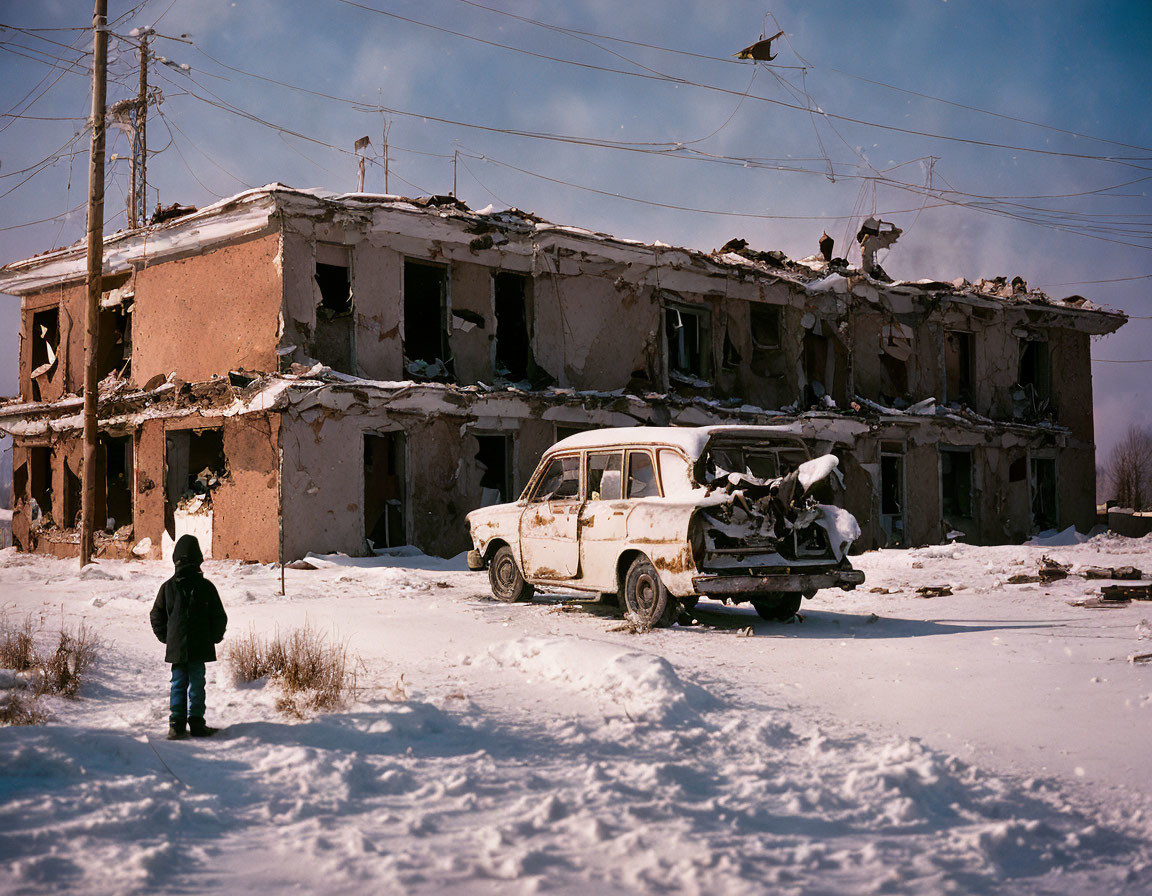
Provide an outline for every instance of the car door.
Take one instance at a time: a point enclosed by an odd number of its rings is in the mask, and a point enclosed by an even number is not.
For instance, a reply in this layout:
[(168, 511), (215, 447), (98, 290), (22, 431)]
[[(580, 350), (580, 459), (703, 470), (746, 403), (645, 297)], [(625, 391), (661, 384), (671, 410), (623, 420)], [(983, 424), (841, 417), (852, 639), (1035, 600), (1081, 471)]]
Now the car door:
[(581, 509), (579, 530), (581, 563), (581, 575), (583, 583), (606, 592), (615, 591), (616, 562), (627, 535), (627, 510), (629, 505), (623, 500), (623, 449), (588, 450), (584, 463), (585, 501)]
[(581, 501), (579, 452), (552, 458), (536, 482), (520, 521), (520, 542), (522, 569), (527, 578), (555, 580), (571, 579), (578, 576), (580, 560), (578, 534)]

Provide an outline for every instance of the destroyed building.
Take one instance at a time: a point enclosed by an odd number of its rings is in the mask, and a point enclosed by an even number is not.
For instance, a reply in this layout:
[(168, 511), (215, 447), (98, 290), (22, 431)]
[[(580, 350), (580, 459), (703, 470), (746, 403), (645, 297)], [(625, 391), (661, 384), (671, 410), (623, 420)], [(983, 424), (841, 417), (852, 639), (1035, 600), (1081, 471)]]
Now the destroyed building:
[[(814, 448), (840, 457), (847, 505), (863, 525), (862, 547), (934, 543), (960, 532), (971, 543), (1011, 542), (1048, 527), (1091, 527), (1096, 509), (1090, 337), (1114, 332), (1127, 318), (1077, 297), (1056, 301), (1016, 280), (891, 282), (874, 256), (900, 234), (886, 222), (866, 221), (859, 238), (868, 270), (851, 269), (822, 239), (822, 254), (796, 262), (735, 240), (713, 253), (637, 242), (547, 222), (522, 211), (471, 210), (453, 197), (340, 196), (271, 185), (105, 240), (98, 365), (100, 378), (97, 495), (100, 556), (157, 556), (182, 532), (193, 532), (212, 557), (288, 562), (310, 551), (358, 553), (407, 543), (444, 556), (469, 547), (464, 515), (481, 503), (517, 497), (546, 447), (574, 431), (599, 426), (797, 423)], [(0, 406), (0, 429), (14, 436), (14, 540), (22, 549), (76, 555), (81, 487), (85, 249), (80, 244), (0, 268), (0, 290), (21, 297), (20, 398)]]

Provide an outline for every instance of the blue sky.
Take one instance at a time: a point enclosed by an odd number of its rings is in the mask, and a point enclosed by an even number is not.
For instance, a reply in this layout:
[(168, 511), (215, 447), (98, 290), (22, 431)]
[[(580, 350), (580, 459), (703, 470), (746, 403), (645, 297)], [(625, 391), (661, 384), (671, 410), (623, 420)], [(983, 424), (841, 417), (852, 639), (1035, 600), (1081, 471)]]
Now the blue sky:
[[(1147, 3), (987, 2), (944, 0), (797, 2), (766, 7), (747, 2), (481, 2), (498, 13), (460, 0), (148, 0), (142, 4), (109, 0), (116, 33), (155, 24), (154, 50), (190, 70), (153, 64), (162, 102), (149, 121), (149, 202), (205, 204), (253, 185), (275, 182), (350, 191), (357, 184), (352, 142), (368, 134), (379, 157), (385, 123), (390, 126), (390, 190), (410, 195), (451, 191), (456, 153), (457, 193), (474, 207), (515, 205), (555, 220), (629, 237), (711, 249), (738, 235), (755, 247), (808, 255), (825, 229), (843, 252), (862, 215), (877, 212), (907, 230), (883, 263), (895, 278), (1019, 275), (1057, 296), (1077, 293), (1151, 319), (1152, 118), (1152, 8)], [(83, 238), (84, 211), (34, 226), (15, 226), (60, 214), (86, 201), (87, 136), (29, 180), (16, 172), (49, 157), (81, 130), (90, 105), (86, 74), (52, 67), (56, 57), (80, 57), (49, 41), (89, 48), (84, 32), (0, 30), (0, 111), (23, 115), (0, 123), (0, 260), (2, 264)], [(1152, 426), (1152, 365), (1098, 362), (1094, 366), (1098, 444), (1105, 452), (1132, 422)], [(21, 28), (84, 28), (90, 24), (91, 5), (70, 0), (0, 1), (0, 23)], [(1152, 320), (1145, 318), (1094, 344), (1097, 359), (1152, 359)], [(0, 394), (15, 394), (17, 300), (0, 296)], [(136, 90), (136, 62), (131, 42), (113, 38), (110, 103)], [(122, 227), (127, 161), (109, 161), (108, 228)], [(730, 61), (739, 48), (783, 28), (773, 66)], [(368, 166), (366, 190), (385, 190), (380, 158)], [(508, 130), (594, 140), (598, 146), (506, 134)], [(253, 74), (342, 99), (325, 98), (254, 78)], [(121, 135), (108, 154), (127, 152)]]

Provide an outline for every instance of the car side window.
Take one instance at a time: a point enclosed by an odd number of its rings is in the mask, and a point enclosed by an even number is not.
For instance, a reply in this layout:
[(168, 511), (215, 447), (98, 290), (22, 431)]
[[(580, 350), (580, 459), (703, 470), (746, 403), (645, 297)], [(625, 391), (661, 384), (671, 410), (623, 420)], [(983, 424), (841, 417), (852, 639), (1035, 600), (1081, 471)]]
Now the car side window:
[(690, 493), (693, 486), (688, 462), (682, 455), (675, 451), (661, 448), (657, 455), (665, 497), (680, 496)]
[(640, 451), (634, 451), (628, 453), (628, 463), (627, 498), (634, 498), (659, 496), (655, 472), (650, 455), (646, 452)]
[(622, 467), (623, 455), (621, 451), (607, 453), (589, 453), (587, 461), (587, 495), (589, 500), (600, 500), (613, 501), (620, 500), (622, 496)]
[(553, 459), (549, 462), (530, 499), (531, 502), (552, 501), (576, 498), (579, 493), (579, 456), (567, 456)]

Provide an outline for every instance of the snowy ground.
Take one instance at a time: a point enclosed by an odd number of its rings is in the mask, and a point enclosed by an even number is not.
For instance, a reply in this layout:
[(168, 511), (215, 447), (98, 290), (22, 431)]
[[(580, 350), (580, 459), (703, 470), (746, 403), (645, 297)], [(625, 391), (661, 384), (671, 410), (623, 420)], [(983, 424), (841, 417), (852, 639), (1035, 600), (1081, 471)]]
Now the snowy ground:
[[(1078, 565), (1152, 567), (1152, 541), (1102, 537), (1074, 547), (941, 547), (861, 556), (869, 580), (857, 593), (824, 592), (805, 604), (800, 624), (763, 623), (748, 609), (701, 603), (697, 625), (631, 636), (600, 608), (542, 594), (530, 605), (502, 605), (488, 599), (485, 576), (425, 557), (338, 561), (319, 571), (287, 571), (287, 597), (279, 597), (279, 571), (266, 566), (208, 562), (231, 616), (229, 635), (309, 624), (343, 637), (362, 659), (360, 700), (345, 711), (300, 722), (275, 712), (275, 686), (236, 686), (221, 662), (209, 674), (209, 723), (229, 726), (209, 741), (164, 742), (167, 670), (146, 615), (167, 565), (106, 563), (80, 573), (75, 563), (0, 551), (0, 602), (11, 617), (42, 616), (47, 627), (84, 618), (102, 639), (101, 663), (77, 700), (52, 700), (46, 727), (0, 729), (0, 891), (7, 893), (213, 892), (603, 893), (659, 890), (690, 893), (1152, 893), (1152, 665), (1132, 665), (1127, 655), (1152, 652), (1152, 603), (1098, 610), (1068, 606), (1100, 587), (1077, 576), (1049, 585), (1006, 585), (1009, 574), (1034, 571), (1042, 553)], [(916, 587), (950, 584), (952, 596), (917, 598)]]

